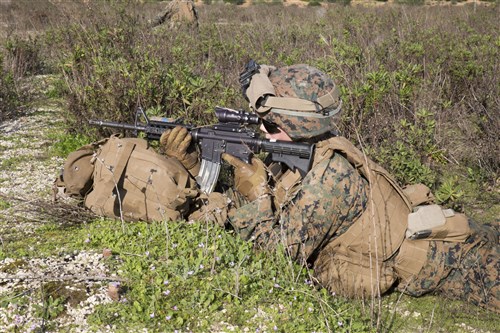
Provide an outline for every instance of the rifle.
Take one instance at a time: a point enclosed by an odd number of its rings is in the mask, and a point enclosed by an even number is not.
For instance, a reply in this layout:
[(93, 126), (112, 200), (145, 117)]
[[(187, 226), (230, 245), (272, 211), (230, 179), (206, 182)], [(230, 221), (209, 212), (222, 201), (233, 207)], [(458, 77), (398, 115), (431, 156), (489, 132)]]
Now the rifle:
[[(131, 124), (98, 120), (89, 120), (89, 124), (94, 125), (125, 130), (133, 130), (135, 135), (139, 132), (143, 132), (148, 140), (159, 140), (165, 130), (179, 126), (187, 128), (195, 142), (197, 143), (201, 153), (201, 165), (199, 173), (196, 179), (201, 191), (208, 193), (212, 192), (217, 182), (221, 166), (223, 153), (227, 153), (239, 158), (246, 163), (251, 163), (252, 156), (261, 152), (270, 153), (273, 161), (285, 163), (288, 167), (294, 171), (298, 170), (303, 177), (310, 170), (314, 151), (314, 144), (271, 140), (260, 138), (258, 133), (246, 127), (248, 125), (257, 125), (261, 123), (258, 115), (221, 107), (215, 107), (215, 113), (219, 123), (214, 125), (197, 127), (190, 124), (184, 124), (178, 121), (170, 121), (165, 118), (161, 120), (150, 120), (139, 106), (135, 119), (135, 124)], [(139, 122), (140, 117), (145, 119), (144, 123)]]

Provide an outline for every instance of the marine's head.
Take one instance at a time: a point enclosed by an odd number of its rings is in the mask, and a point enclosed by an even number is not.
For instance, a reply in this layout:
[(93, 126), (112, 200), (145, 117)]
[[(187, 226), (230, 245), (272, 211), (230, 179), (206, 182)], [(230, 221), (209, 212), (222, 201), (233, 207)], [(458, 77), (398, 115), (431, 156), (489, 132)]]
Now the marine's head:
[(305, 64), (300, 64), (278, 68), (264, 65), (258, 66), (248, 83), (243, 89), (245, 96), (249, 101), (251, 107), (262, 119), (267, 131), (272, 131), (273, 127), (277, 126), (287, 133), (294, 140), (303, 140), (318, 137), (330, 132), (335, 128), (334, 118), (341, 110), (341, 101), (339, 91), (332, 79), (316, 68)]

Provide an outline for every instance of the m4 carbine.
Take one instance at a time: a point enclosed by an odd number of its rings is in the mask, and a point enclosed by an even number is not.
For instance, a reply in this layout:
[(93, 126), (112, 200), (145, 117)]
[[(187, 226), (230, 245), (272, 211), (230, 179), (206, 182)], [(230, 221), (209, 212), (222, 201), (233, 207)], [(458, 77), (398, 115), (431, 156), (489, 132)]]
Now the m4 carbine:
[[(218, 124), (197, 127), (189, 124), (185, 124), (174, 121), (163, 120), (150, 120), (140, 107), (137, 112), (135, 124), (131, 124), (98, 120), (90, 120), (89, 124), (106, 127), (145, 133), (146, 139), (151, 140), (159, 140), (165, 130), (179, 126), (187, 128), (200, 149), (201, 161), (200, 171), (196, 179), (201, 191), (208, 193), (212, 192), (217, 182), (221, 166), (223, 153), (227, 153), (236, 157), (247, 163), (251, 163), (252, 156), (261, 152), (270, 153), (273, 161), (285, 163), (288, 167), (294, 171), (298, 170), (303, 177), (310, 170), (314, 151), (314, 144), (269, 140), (260, 137), (258, 133), (246, 126), (260, 124), (260, 120), (257, 115), (227, 108), (216, 107), (215, 112), (219, 122)], [(144, 123), (139, 122), (140, 115), (145, 119)]]

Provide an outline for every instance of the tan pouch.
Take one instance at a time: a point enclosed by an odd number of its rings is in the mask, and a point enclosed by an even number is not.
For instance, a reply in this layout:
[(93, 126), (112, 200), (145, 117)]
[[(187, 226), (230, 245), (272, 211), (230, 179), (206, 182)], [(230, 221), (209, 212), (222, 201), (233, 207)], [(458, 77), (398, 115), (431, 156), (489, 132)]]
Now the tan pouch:
[(431, 229), (442, 226), (446, 223), (446, 218), (443, 212), (441, 207), (438, 205), (428, 205), (416, 207), (414, 212), (409, 214), (408, 219), (408, 227), (406, 233), (406, 238), (413, 239), (427, 238), (431, 233)]
[(374, 297), (383, 294), (393, 285), (396, 280), (396, 276), (391, 266), (385, 263), (366, 256), (359, 256), (356, 258), (350, 258), (337, 253), (331, 249), (326, 248), (320, 254), (315, 264), (315, 274), (321, 284), (331, 292), (347, 297), (354, 298)]
[(426, 240), (415, 240), (405, 239), (400, 248), (395, 260), (395, 264), (394, 266), (403, 284), (407, 284), (412, 278), (417, 276), (426, 261), (430, 243)]
[(61, 176), (56, 179), (55, 186), (63, 190), (61, 192), (68, 196), (76, 198), (84, 198), (87, 193), (91, 190), (93, 181), (94, 161), (94, 156), (99, 146), (105, 143), (109, 139), (105, 139), (100, 141), (83, 146), (72, 152), (68, 156), (65, 162)]
[(439, 240), (451, 242), (463, 242), (473, 233), (469, 225), (467, 217), (463, 214), (455, 213), (453, 216), (446, 217), (446, 221), (444, 225), (439, 227), (433, 228), (429, 239)]
[(92, 187), (94, 166), (91, 162), (94, 150), (90, 148), (88, 149), (81, 149), (70, 153), (64, 166), (64, 170), (62, 175), (62, 179), (65, 189), (64, 193), (69, 196), (74, 197), (79, 197), (83, 198), (89, 191)]
[(406, 232), (406, 237), (409, 239), (429, 239), (453, 242), (463, 242), (473, 233), (469, 225), (467, 217), (463, 214), (456, 213), (451, 209), (442, 209), (442, 207), (438, 205), (428, 205), (426, 206), (419, 206), (414, 213), (409, 214), (408, 221), (408, 228)]
[(295, 197), (299, 189), (299, 186), (301, 183), (302, 178), (298, 170), (294, 172), (288, 169), (283, 176), (279, 180), (276, 184), (274, 191), (274, 196), (276, 204), (280, 207), (282, 207)]
[(412, 207), (416, 207), (420, 205), (427, 204), (431, 204), (434, 202), (435, 198), (430, 189), (430, 188), (423, 184), (414, 184), (403, 187), (403, 191), (406, 196), (410, 202)]

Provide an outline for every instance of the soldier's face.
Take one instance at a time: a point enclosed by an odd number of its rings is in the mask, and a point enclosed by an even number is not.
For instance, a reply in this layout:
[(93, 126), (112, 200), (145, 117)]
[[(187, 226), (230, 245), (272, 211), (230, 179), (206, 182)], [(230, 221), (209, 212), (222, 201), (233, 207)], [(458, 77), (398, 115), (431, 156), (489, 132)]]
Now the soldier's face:
[(281, 129), (282, 128), (277, 127), (277, 131), (272, 133), (268, 133), (268, 132), (263, 124), (261, 124), (260, 129), (261, 131), (265, 133), (265, 137), (270, 140), (285, 141), (292, 141), (292, 140), (288, 135), (288, 134)]

